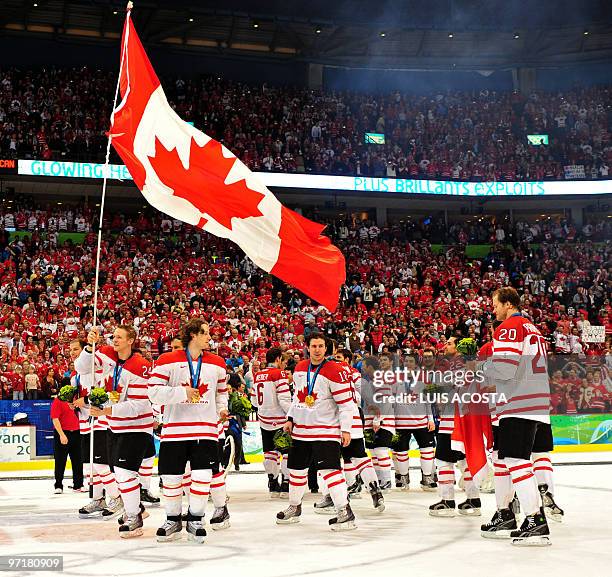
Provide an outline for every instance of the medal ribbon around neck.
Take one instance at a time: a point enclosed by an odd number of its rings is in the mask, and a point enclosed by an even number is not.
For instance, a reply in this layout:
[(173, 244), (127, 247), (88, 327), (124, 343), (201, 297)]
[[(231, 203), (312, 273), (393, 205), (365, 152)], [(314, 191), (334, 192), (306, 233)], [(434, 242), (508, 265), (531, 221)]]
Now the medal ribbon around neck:
[(201, 352), (198, 358), (197, 368), (197, 372), (194, 372), (193, 363), (191, 356), (188, 350), (185, 350), (191, 378), (192, 388), (198, 389), (199, 385), (200, 375), (203, 358), (203, 354)]
[(311, 381), (311, 374), (312, 362), (310, 362), (307, 371), (307, 393), (310, 398), (312, 395), (316, 381), (320, 371), (323, 366), (327, 361), (325, 358), (322, 363), (318, 366)]
[(117, 391), (117, 390), (121, 377), (124, 367), (125, 363), (121, 363), (117, 362), (114, 369), (113, 378), (113, 392)]

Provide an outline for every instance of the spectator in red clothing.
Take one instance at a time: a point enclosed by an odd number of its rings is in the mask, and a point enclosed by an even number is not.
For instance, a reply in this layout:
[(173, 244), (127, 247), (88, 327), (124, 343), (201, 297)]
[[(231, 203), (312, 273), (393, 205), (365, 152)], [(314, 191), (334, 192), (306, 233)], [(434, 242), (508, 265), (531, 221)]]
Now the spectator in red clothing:
[(54, 428), (55, 487), (55, 493), (60, 495), (63, 491), (63, 482), (67, 458), (70, 457), (73, 477), (73, 490), (80, 491), (83, 487), (83, 468), (81, 452), (81, 442), (79, 428), (79, 421), (73, 407), (68, 403), (56, 397), (51, 406), (51, 416)]
[(10, 370), (7, 374), (7, 378), (10, 388), (12, 392), (12, 396), (13, 400), (24, 400), (25, 396), (25, 380), (21, 366), (15, 366), (12, 372)]

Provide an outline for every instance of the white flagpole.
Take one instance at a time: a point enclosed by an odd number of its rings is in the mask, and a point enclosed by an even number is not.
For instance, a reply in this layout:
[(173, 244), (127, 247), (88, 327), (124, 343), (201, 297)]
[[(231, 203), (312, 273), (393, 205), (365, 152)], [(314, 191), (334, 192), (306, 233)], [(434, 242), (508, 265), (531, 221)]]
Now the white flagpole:
[[(110, 127), (107, 142), (107, 146), (103, 173), (102, 196), (100, 206), (100, 213), (98, 225), (98, 230), (95, 273), (94, 296), (93, 329), (97, 329), (98, 296), (99, 290), (98, 291), (101, 250), (101, 246), (105, 201), (109, 168), (109, 163), (115, 110), (116, 110), (121, 78), (125, 60), (127, 47), (127, 33), (126, 38), (122, 46), (120, 64), (110, 121)], [(90, 465), (89, 488), (90, 498), (93, 498), (93, 464), (94, 434), (95, 418), (90, 417), (90, 444), (89, 459)], [(92, 346), (92, 386), (95, 385), (95, 352), (96, 342)], [(133, 2), (129, 1), (127, 5), (126, 23), (129, 19), (133, 6)]]

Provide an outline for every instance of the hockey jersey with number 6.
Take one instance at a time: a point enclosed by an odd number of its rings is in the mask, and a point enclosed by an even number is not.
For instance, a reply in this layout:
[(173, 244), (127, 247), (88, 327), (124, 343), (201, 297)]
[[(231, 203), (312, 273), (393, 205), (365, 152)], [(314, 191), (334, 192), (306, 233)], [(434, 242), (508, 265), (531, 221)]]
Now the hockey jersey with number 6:
[(257, 407), (260, 425), (263, 430), (274, 430), (282, 427), (286, 421), (286, 416), (291, 404), (291, 397), (288, 374), (283, 370), (276, 367), (269, 367), (258, 372), (254, 375), (253, 392), (252, 397), (253, 405)]
[[(228, 400), (228, 391), (226, 381), (226, 365), (222, 358), (209, 352), (203, 353), (198, 385), (201, 399), (196, 403), (188, 403), (186, 389), (192, 386), (192, 379), (185, 350), (163, 353), (155, 362), (150, 374), (148, 394), (151, 402), (164, 406), (161, 442), (206, 439), (217, 441), (219, 437), (219, 413), (223, 410), (227, 410)], [(196, 358), (192, 362), (194, 371), (197, 371), (198, 362)]]

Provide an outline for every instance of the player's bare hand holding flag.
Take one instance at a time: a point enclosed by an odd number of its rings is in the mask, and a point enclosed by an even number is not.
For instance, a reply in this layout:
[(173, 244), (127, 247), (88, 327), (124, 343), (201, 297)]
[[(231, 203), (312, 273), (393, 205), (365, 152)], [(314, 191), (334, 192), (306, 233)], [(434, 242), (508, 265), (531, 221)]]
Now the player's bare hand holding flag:
[(111, 133), (112, 144), (126, 165), (136, 184), (150, 204), (166, 214), (236, 243), (259, 267), (302, 291), (333, 311), (338, 304), (339, 290), (345, 279), (345, 260), (339, 249), (322, 233), (324, 226), (311, 221), (285, 207), (242, 162), (217, 141), (180, 119), (168, 103), (159, 81), (138, 37), (128, 11), (123, 33), (120, 85), (121, 102), (114, 111)]

